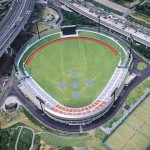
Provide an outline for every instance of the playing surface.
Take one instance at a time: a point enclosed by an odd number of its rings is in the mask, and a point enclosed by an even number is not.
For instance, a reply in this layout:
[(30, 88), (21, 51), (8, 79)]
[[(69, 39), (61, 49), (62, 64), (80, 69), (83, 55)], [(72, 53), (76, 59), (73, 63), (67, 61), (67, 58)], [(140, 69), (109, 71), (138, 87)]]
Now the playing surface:
[(26, 64), (26, 68), (28, 72), (42, 88), (54, 98), (62, 104), (69, 107), (81, 107), (89, 104), (96, 99), (108, 82), (112, 75), (119, 61), (119, 56), (117, 56), (116, 52), (107, 45), (86, 39), (78, 39), (72, 38), (68, 40), (61, 40), (58, 42), (49, 43), (39, 49), (27, 60)]
[(128, 118), (123, 122), (121, 126), (118, 127), (106, 141), (106, 144), (111, 148), (115, 150), (121, 150), (119, 149), (126, 150), (144, 150), (150, 143), (150, 108), (149, 110), (150, 104), (150, 95), (146, 100), (145, 99), (141, 105), (136, 108)]

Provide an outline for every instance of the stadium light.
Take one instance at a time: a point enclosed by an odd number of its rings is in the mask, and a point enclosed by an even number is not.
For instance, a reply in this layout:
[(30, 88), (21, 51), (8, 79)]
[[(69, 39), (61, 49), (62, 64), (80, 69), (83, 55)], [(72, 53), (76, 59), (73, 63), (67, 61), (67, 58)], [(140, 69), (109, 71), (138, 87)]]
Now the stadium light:
[(102, 14), (101, 12), (98, 17), (99, 21), (99, 34), (101, 32), (100, 27), (101, 22), (100, 18)]
[(129, 59), (131, 57), (131, 53), (132, 47), (134, 40), (132, 34), (130, 34), (130, 41), (131, 39), (130, 48), (130, 53), (129, 51), (130, 55), (129, 53)]
[(45, 115), (42, 105), (43, 104), (45, 104), (43, 100), (37, 96), (35, 97), (39, 100), (42, 112), (42, 115)]
[(111, 97), (114, 97), (114, 102), (116, 98), (116, 92), (118, 89), (118, 87), (116, 87), (113, 92), (112, 91)]
[(15, 55), (12, 56), (13, 61), (13, 65), (16, 72), (18, 72), (18, 71), (15, 61)]
[(36, 21), (36, 25), (38, 36), (39, 40), (40, 38), (40, 33), (39, 35), (38, 25)]

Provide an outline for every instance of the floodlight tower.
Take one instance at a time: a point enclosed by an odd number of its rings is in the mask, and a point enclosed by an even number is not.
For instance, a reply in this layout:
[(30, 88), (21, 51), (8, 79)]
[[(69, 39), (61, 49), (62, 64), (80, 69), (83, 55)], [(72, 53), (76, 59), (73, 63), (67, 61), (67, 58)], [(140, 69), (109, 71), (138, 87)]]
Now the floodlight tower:
[(45, 104), (43, 100), (37, 96), (35, 97), (39, 100), (42, 112), (42, 115), (45, 115), (42, 104)]
[(131, 58), (131, 52), (134, 39), (133, 38), (132, 34), (130, 34), (130, 41), (131, 39), (130, 47), (129, 58)]
[(113, 92), (112, 91), (111, 98), (112, 96), (115, 102), (116, 99), (116, 92), (118, 89), (118, 87), (116, 87)]
[(101, 22), (101, 17), (102, 13), (100, 13), (98, 17), (99, 27), (99, 34), (101, 32), (100, 28)]
[(38, 25), (36, 21), (36, 25), (38, 36), (39, 40), (40, 38), (40, 33), (39, 35)]

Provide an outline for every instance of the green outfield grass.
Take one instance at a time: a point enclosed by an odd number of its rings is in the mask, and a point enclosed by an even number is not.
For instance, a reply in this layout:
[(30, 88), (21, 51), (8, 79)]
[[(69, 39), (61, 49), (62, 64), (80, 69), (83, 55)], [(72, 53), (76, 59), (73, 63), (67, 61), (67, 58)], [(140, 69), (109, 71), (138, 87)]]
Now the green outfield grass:
[(125, 54), (123, 50), (117, 43), (105, 36), (95, 33), (83, 31), (79, 31), (79, 35), (85, 37), (89, 37), (93, 38), (98, 39), (107, 43), (117, 50), (117, 51), (121, 53), (121, 57), (122, 63), (123, 64), (125, 60)]
[[(62, 41), (58, 43), (53, 44), (45, 48), (41, 51), (32, 59), (30, 63), (26, 68), (29, 73), (45, 91), (49, 93), (53, 97), (61, 103), (67, 106), (72, 107), (81, 107), (90, 104), (94, 100), (95, 100), (100, 93), (106, 85), (111, 77), (119, 61), (120, 57), (118, 57), (106, 47), (97, 43), (89, 41), (81, 40), (71, 40), (67, 41)], [(93, 80), (93, 84), (89, 87), (86, 83), (85, 84), (86, 80)], [(80, 93), (80, 98), (78, 99), (73, 97), (74, 92)], [(64, 82), (66, 86), (63, 89), (59, 87), (59, 84)], [(79, 84), (79, 88), (74, 88), (72, 85), (74, 82)], [(77, 77), (73, 77), (72, 74), (73, 72), (77, 73)]]
[(37, 41), (32, 41), (37, 43), (33, 45), (26, 51), (26, 52), (23, 56), (19, 64), (19, 67), (23, 73), (24, 71), (23, 64), (30, 54), (31, 54), (38, 48), (47, 43), (60, 38), (60, 33), (56, 33), (56, 34), (50, 36), (42, 39), (41, 40), (36, 42)]
[(150, 108), (149, 110), (150, 104), (150, 96), (145, 100), (144, 100), (140, 106), (135, 109), (132, 113), (116, 131), (106, 140), (106, 144), (111, 148), (117, 150), (123, 149), (124, 150), (135, 150), (133, 149), (140, 150), (145, 150), (148, 145), (150, 141)]

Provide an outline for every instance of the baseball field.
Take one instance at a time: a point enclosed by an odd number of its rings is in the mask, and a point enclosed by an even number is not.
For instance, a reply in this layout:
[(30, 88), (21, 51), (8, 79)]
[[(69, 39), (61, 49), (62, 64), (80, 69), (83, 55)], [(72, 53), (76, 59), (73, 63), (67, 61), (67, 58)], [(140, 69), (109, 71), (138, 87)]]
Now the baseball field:
[(62, 104), (69, 107), (82, 107), (89, 104), (97, 98), (108, 82), (117, 66), (120, 59), (118, 51), (111, 46), (101, 41), (95, 39), (82, 37), (71, 38), (59, 39), (48, 43), (40, 47), (29, 56), (25, 63), (25, 67), (28, 72), (41, 87), (49, 94), (55, 99)]

